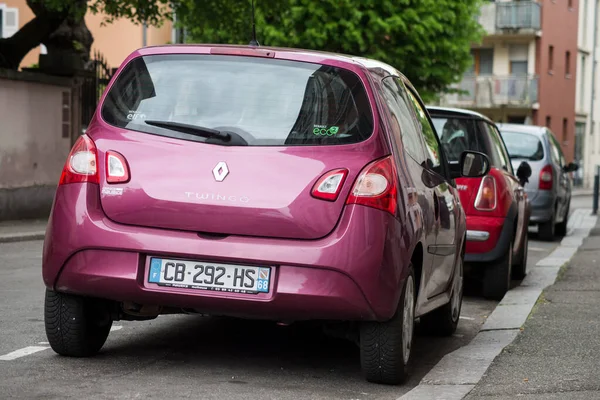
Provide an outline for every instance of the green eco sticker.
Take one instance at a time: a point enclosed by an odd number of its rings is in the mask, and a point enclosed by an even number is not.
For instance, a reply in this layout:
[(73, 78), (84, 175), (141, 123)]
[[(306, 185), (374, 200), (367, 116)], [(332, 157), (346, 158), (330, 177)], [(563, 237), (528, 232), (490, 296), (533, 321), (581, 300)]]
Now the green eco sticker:
[(319, 136), (331, 136), (336, 135), (339, 131), (339, 127), (337, 126), (332, 126), (328, 128), (327, 127), (326, 125), (314, 125), (313, 134)]

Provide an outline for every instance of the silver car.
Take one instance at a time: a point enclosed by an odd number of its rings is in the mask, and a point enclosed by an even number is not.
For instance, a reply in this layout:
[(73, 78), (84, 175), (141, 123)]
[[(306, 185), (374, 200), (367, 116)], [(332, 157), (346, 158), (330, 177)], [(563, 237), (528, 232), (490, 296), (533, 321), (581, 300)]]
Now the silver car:
[(550, 129), (540, 126), (512, 124), (497, 124), (511, 158), (512, 165), (515, 170), (524, 162), (528, 163), (532, 171), (531, 175), (524, 187), (530, 201), (531, 207), (530, 224), (537, 224), (539, 228), (539, 237), (544, 240), (553, 240), (555, 236), (562, 236), (566, 235), (570, 204), (572, 183), (570, 173), (578, 170), (578, 165), (573, 163), (567, 164), (559, 143)]

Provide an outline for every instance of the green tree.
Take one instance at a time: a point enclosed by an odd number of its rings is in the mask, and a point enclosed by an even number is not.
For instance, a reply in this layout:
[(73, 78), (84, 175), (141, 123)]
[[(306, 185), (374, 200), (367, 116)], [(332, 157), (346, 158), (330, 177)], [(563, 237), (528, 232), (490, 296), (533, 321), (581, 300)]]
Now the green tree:
[[(263, 45), (293, 47), (330, 51), (363, 56), (377, 59), (392, 65), (404, 73), (427, 100), (431, 100), (436, 94), (446, 92), (451, 84), (459, 81), (471, 62), (470, 46), (481, 39), (482, 29), (477, 20), (481, 0), (256, 0), (256, 19), (259, 42)], [(181, 18), (194, 42), (247, 44), (250, 38), (250, 1), (228, 0), (193, 0), (188, 2)]]

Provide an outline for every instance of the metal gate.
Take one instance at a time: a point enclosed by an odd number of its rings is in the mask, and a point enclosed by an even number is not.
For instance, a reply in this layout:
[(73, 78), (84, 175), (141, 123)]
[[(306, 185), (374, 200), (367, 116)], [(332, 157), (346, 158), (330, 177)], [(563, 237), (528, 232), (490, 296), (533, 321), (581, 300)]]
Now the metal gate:
[(84, 134), (96, 110), (99, 101), (113, 74), (113, 70), (108, 65), (104, 56), (100, 52), (95, 51), (90, 62), (91, 64), (90, 70), (82, 76), (83, 79), (81, 89), (81, 122), (82, 132)]

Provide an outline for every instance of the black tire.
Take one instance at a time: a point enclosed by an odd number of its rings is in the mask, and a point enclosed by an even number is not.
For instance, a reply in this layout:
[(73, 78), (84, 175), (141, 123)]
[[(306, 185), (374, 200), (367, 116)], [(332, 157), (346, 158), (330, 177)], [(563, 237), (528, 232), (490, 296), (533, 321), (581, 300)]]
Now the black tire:
[(80, 357), (88, 357), (94, 355), (102, 348), (109, 334), (112, 322), (107, 304), (102, 301), (46, 290), (45, 303), (45, 328), (47, 337), (51, 347), (55, 352), (63, 356)]
[(566, 213), (564, 218), (562, 222), (555, 225), (555, 235), (561, 237), (563, 237), (567, 235), (567, 228), (569, 216), (570, 208), (570, 203), (567, 207)]
[(512, 268), (512, 275), (513, 279), (524, 279), (527, 274), (527, 267), (528, 245), (528, 238), (527, 233), (524, 238), (524, 241), (521, 252), (519, 256), (519, 260)]
[(550, 220), (539, 224), (538, 229), (538, 235), (541, 240), (548, 241), (553, 241), (555, 237), (555, 217), (553, 214)]
[(427, 334), (437, 336), (450, 336), (455, 333), (458, 325), (462, 304), (464, 284), (464, 280), (463, 255), (459, 260), (460, 265), (457, 266), (458, 269), (453, 281), (452, 293), (449, 302), (443, 306), (425, 315), (420, 317), (420, 326), (422, 331)]
[[(408, 370), (414, 333), (414, 315), (416, 292), (414, 273), (411, 264), (409, 274), (405, 282), (396, 314), (387, 322), (362, 322), (360, 329), (360, 354), (362, 370), (367, 380), (374, 383), (389, 384), (393, 385), (402, 383), (408, 378)], [(405, 318), (410, 326), (404, 327)], [(409, 316), (405, 311), (411, 312)]]
[(495, 263), (486, 267), (485, 266), (482, 291), (485, 298), (496, 300), (501, 300), (508, 290), (509, 290), (511, 281), (512, 258), (513, 246), (511, 242), (506, 254), (501, 259)]

